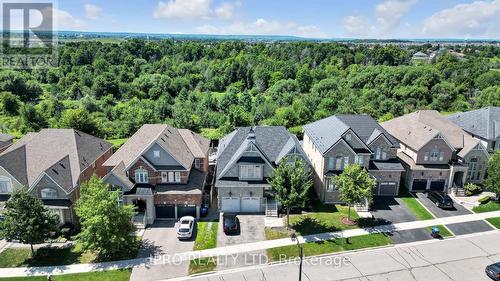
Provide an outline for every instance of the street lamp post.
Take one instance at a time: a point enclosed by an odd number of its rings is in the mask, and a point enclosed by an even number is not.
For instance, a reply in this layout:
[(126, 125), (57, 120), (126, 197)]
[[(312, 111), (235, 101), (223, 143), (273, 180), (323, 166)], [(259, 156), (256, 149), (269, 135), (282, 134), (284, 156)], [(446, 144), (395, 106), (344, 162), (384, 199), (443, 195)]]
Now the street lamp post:
[(300, 261), (299, 268), (299, 281), (303, 280), (302, 279), (302, 272), (303, 256), (303, 252), (302, 245), (301, 245), (299, 240), (295, 233), (292, 233), (291, 238), (292, 241), (296, 241), (297, 243), (298, 248), (299, 252)]

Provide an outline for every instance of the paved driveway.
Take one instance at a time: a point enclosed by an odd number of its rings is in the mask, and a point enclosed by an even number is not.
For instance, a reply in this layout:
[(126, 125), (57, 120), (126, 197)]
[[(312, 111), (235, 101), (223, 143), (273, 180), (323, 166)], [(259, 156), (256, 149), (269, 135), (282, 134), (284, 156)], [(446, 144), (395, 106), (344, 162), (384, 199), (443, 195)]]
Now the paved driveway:
[(413, 214), (404, 204), (400, 198), (396, 197), (374, 197), (372, 214), (375, 219), (383, 221), (387, 223), (399, 223), (413, 221), (417, 220)]
[(421, 203), (428, 209), (429, 209), (432, 214), (437, 218), (454, 216), (471, 214), (472, 212), (468, 210), (467, 209), (456, 202), (454, 202), (454, 208), (452, 209), (442, 209), (436, 206), (431, 200), (427, 198), (427, 194), (426, 193), (418, 192), (420, 193), (416, 193), (416, 196)]
[[(195, 235), (193, 235), (193, 239), (185, 241), (179, 241), (176, 236), (176, 221), (158, 221), (146, 229), (143, 236), (143, 244), (138, 255), (140, 257), (147, 257), (165, 255), (165, 257), (170, 257), (176, 253), (187, 252), (193, 250)], [(188, 274), (188, 269), (189, 263), (185, 262), (178, 264), (171, 262), (167, 259), (163, 259), (169, 266), (161, 265), (162, 259), (158, 259), (160, 265), (134, 268), (130, 280), (133, 281), (151, 281), (184, 276)]]
[(460, 235), (489, 231), (494, 229), (489, 225), (489, 224), (482, 220), (477, 220), (479, 221), (474, 221), (461, 223), (451, 224), (445, 225), (456, 235)]
[[(265, 229), (265, 219), (264, 215), (238, 215), (240, 226), (240, 232), (235, 235), (226, 235), (223, 230), (222, 216), (220, 220), (217, 241), (217, 247), (241, 244), (261, 241), (265, 241), (264, 227)], [(267, 263), (266, 251), (256, 251), (243, 254), (234, 255), (219, 257), (217, 268), (219, 270)]]
[[(375, 219), (385, 223), (399, 223), (412, 221), (416, 221), (417, 219), (414, 215), (404, 204), (400, 198), (396, 197), (375, 197), (374, 200), (372, 214)], [(432, 239), (428, 231), (424, 228), (420, 229), (416, 229), (393, 232), (390, 237), (394, 244), (406, 243), (430, 239)]]

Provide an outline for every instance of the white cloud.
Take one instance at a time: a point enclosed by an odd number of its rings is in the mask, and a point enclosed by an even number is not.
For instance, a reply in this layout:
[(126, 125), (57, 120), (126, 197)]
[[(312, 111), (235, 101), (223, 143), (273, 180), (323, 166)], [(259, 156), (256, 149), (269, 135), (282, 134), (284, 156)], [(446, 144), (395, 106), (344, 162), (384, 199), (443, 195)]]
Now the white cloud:
[[(417, 0), (385, 0), (374, 7), (374, 20), (370, 20), (369, 18), (362, 16), (354, 16), (352, 15), (344, 18), (342, 22), (344, 28), (350, 36), (351, 35), (361, 37), (370, 37), (374, 38), (389, 37), (393, 36), (395, 31), (401, 28), (401, 21), (404, 15), (408, 13), (413, 5), (419, 1)], [(404, 28), (409, 27), (405, 23)]]
[(93, 20), (97, 19), (102, 10), (103, 9), (98, 6), (91, 4), (85, 4), (84, 6), (86, 18)]
[(216, 7), (213, 7), (212, 0), (171, 0), (167, 3), (160, 0), (153, 14), (155, 18), (193, 19), (231, 19), (234, 15), (234, 9), (240, 5), (240, 2), (228, 3), (230, 2), (223, 3)]
[(439, 11), (428, 18), (424, 22), (422, 32), (423, 36), (432, 37), (463, 37), (467, 38), (476, 37), (488, 37), (497, 38), (500, 34), (500, 5), (500, 0), (493, 1), (476, 1), (469, 4), (460, 4), (450, 8)]
[(300, 25), (294, 22), (283, 22), (271, 20), (271, 21), (260, 18), (252, 22), (237, 22), (221, 27), (210, 25), (204, 25), (196, 28), (196, 32), (204, 34), (241, 35), (289, 35), (314, 38), (327, 37), (317, 26), (311, 25)]
[(377, 18), (378, 29), (382, 32), (390, 32), (395, 28), (399, 27), (402, 18), (410, 9), (413, 5), (417, 3), (417, 0), (386, 0), (379, 4), (375, 8), (375, 14)]

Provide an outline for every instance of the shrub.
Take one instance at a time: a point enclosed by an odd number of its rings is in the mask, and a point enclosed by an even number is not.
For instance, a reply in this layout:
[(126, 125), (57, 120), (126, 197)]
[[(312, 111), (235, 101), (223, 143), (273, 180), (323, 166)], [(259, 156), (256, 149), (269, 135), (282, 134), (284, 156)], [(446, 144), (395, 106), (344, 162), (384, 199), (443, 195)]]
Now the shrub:
[(491, 202), (492, 197), (490, 196), (485, 196), (481, 197), (479, 200), (478, 198), (478, 202), (482, 205), (488, 203), (490, 200)]
[(482, 192), (483, 190), (481, 186), (471, 183), (467, 183), (465, 186), (465, 188), (466, 196), (470, 196), (478, 194)]

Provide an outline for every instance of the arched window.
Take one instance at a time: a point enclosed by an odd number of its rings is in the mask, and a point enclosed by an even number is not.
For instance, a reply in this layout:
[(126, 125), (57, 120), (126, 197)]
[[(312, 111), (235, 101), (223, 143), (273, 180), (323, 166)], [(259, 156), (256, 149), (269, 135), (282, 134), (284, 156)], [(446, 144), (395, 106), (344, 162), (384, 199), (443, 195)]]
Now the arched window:
[(10, 178), (4, 177), (0, 177), (0, 194), (5, 194), (12, 193), (12, 183)]
[(147, 183), (149, 182), (148, 171), (143, 169), (139, 169), (135, 171), (135, 179), (136, 183)]
[(54, 199), (58, 197), (57, 191), (55, 189), (51, 188), (45, 188), (41, 190), (41, 197), (45, 199)]

